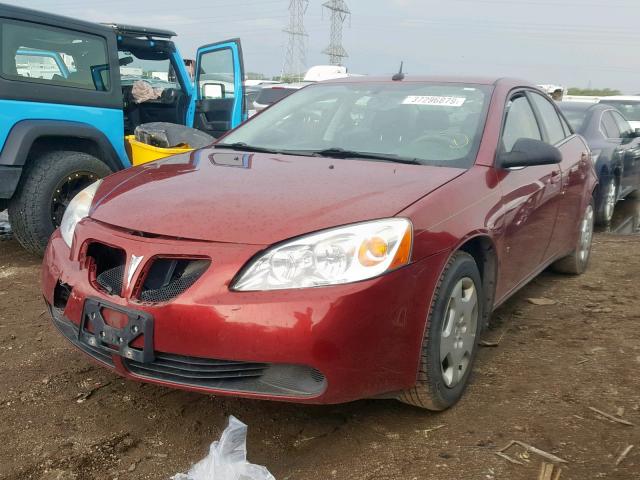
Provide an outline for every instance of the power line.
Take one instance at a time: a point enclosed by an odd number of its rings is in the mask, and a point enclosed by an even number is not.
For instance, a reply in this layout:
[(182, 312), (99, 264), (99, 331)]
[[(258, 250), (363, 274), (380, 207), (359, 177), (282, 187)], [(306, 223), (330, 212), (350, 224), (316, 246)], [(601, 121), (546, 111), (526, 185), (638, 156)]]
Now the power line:
[(330, 27), (330, 44), (322, 53), (329, 55), (329, 63), (332, 65), (341, 65), (343, 61), (348, 55), (342, 44), (342, 39), (343, 27), (345, 20), (352, 14), (344, 0), (328, 0), (322, 5), (330, 11), (331, 26)]

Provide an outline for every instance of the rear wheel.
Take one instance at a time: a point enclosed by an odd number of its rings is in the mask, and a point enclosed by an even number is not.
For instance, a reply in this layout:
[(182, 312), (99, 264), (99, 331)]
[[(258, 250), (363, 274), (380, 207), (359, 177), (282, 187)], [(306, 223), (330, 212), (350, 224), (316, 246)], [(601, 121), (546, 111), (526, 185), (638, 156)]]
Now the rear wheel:
[(406, 403), (430, 410), (440, 411), (454, 405), (461, 397), (467, 385), (476, 354), (483, 318), (482, 285), (478, 268), (473, 258), (465, 252), (457, 252), (449, 261), (439, 281), (427, 322), (427, 326), (423, 340), (417, 384), (412, 389), (402, 392), (398, 399)]
[(555, 262), (552, 267), (557, 272), (577, 275), (585, 272), (590, 258), (594, 224), (594, 212), (593, 201), (587, 205), (579, 225), (578, 239), (576, 246), (573, 252), (569, 255)]
[(25, 249), (35, 254), (41, 255), (46, 247), (49, 237), (60, 224), (65, 210), (72, 198), (83, 189), (100, 178), (112, 173), (111, 169), (99, 159), (83, 152), (65, 151), (52, 151), (31, 160), (23, 173), (20, 185), (9, 205), (9, 217), (14, 236)]
[(596, 217), (596, 223), (600, 225), (605, 225), (611, 222), (618, 197), (619, 186), (615, 177), (611, 177), (608, 183), (603, 186), (603, 191)]

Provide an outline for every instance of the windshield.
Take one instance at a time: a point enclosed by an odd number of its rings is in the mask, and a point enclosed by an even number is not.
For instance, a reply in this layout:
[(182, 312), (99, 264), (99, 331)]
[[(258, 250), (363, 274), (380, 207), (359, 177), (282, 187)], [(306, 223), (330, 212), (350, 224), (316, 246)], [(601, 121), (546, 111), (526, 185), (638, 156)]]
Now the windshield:
[(416, 82), (362, 83), (317, 84), (307, 87), (284, 99), (224, 138), (223, 144), (240, 143), (256, 147), (278, 151), (315, 152), (340, 149), (349, 151), (413, 159), (422, 164), (469, 168), (474, 162), (483, 128), (491, 87), (482, 85), (442, 84)]
[(605, 100), (600, 100), (600, 103), (606, 104), (612, 106), (622, 113), (625, 118), (629, 121), (640, 121), (640, 101), (633, 101), (611, 100)]

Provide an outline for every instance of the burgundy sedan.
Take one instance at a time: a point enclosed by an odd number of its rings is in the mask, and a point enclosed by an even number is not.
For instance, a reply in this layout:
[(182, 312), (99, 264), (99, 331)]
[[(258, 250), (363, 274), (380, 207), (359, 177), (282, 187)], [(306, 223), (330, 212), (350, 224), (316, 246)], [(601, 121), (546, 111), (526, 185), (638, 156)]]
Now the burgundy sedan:
[(274, 105), (209, 147), (117, 173), (79, 193), (67, 210), (62, 226), (51, 238), (44, 261), (42, 286), (56, 328), (73, 344), (100, 364), (134, 380), (210, 393), (310, 403), (338, 403), (368, 397), (392, 397), (423, 408), (442, 410), (457, 402), (468, 383), (480, 335), (492, 311), (548, 266), (574, 275), (584, 272), (589, 259), (593, 225), (592, 195), (597, 179), (585, 141), (575, 134), (550, 99), (532, 85), (514, 79), (396, 78), (343, 79), (309, 86)]

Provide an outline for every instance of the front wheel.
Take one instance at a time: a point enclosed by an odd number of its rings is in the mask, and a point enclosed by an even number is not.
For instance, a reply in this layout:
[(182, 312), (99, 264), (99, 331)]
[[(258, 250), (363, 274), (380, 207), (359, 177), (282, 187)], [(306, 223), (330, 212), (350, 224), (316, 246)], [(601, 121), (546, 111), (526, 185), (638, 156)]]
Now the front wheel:
[(60, 224), (65, 210), (72, 198), (83, 189), (95, 181), (112, 173), (111, 169), (99, 159), (83, 152), (67, 151), (52, 151), (32, 159), (23, 172), (20, 185), (9, 205), (9, 219), (15, 237), (25, 249), (40, 256), (45, 250), (49, 237)]
[(439, 411), (451, 407), (460, 399), (467, 385), (477, 351), (477, 347), (482, 325), (483, 312), (482, 293), (482, 284), (478, 268), (472, 256), (464, 252), (457, 252), (449, 261), (438, 283), (428, 318), (422, 345), (419, 371), (417, 383), (413, 388), (401, 393), (398, 399), (403, 402), (429, 410)]
[(578, 275), (586, 271), (590, 257), (594, 226), (594, 210), (593, 201), (591, 201), (584, 210), (579, 226), (578, 238), (575, 248), (572, 253), (567, 256), (562, 258), (554, 263), (552, 267), (556, 272)]

